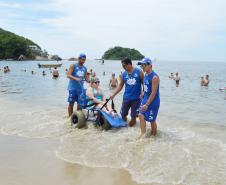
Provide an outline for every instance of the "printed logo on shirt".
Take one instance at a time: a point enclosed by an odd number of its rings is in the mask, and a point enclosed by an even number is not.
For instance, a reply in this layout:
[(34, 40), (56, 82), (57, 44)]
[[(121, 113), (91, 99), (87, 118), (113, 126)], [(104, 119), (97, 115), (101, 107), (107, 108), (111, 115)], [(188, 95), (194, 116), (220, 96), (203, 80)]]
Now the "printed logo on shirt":
[(84, 72), (82, 71), (77, 71), (76, 75), (77, 73), (77, 76), (82, 77), (84, 76)]
[(145, 83), (144, 87), (144, 91), (147, 92), (148, 91), (148, 87)]
[(136, 79), (134, 78), (130, 78), (127, 80), (127, 84), (130, 85), (135, 85), (136, 83)]

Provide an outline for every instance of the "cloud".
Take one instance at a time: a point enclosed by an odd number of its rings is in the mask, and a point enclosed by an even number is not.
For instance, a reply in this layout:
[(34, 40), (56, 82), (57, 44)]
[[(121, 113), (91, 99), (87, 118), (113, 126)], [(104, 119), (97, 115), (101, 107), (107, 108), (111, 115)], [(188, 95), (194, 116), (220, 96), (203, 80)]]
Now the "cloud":
[(0, 8), (12, 8), (17, 9), (22, 8), (21, 4), (17, 3), (8, 3), (0, 2)]
[[(37, 6), (27, 5), (25, 7), (35, 11), (35, 13), (39, 12), (40, 17), (35, 17), (35, 21), (42, 27), (42, 31), (48, 38), (44, 38), (36, 33), (32, 33), (46, 48), (64, 55), (71, 55), (78, 51), (86, 51), (91, 57), (98, 57), (102, 55), (105, 50), (112, 46), (119, 45), (127, 47), (136, 48), (146, 55), (163, 58), (205, 59), (204, 54), (218, 45), (225, 47), (226, 37), (225, 39), (226, 25), (222, 23), (226, 22), (226, 13), (224, 9), (226, 6), (226, 0), (220, 0), (213, 1), (207, 0), (192, 0), (188, 1), (182, 0), (173, 0), (169, 1), (163, 0), (95, 0), (50, 0), (40, 3), (36, 2)], [(186, 51), (200, 50), (200, 56), (197, 54), (192, 56)], [(226, 54), (222, 53), (218, 53), (219, 59), (225, 59)], [(57, 44), (58, 51), (54, 49)], [(45, 12), (53, 12), (49, 15)]]

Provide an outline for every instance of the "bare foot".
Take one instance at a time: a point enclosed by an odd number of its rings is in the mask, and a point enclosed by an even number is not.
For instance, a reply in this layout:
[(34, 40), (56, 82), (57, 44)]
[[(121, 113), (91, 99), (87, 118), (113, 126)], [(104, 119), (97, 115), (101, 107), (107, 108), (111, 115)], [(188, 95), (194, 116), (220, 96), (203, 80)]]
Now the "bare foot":
[(145, 132), (144, 134), (141, 134), (138, 138), (138, 140), (143, 139), (147, 138), (146, 137), (145, 134), (146, 136)]

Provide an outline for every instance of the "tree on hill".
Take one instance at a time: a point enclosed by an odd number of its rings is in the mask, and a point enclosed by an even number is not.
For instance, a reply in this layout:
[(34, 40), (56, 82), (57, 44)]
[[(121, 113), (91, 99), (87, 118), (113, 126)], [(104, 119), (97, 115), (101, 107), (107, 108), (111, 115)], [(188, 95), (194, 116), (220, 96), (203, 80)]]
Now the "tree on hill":
[(115, 46), (117, 47), (111, 48), (105, 52), (102, 58), (103, 59), (117, 60), (121, 60), (127, 57), (131, 58), (133, 60), (140, 60), (145, 57), (139, 52), (139, 51), (135, 49), (125, 48), (119, 46)]
[(19, 59), (17, 58), (21, 55), (24, 55), (26, 58), (31, 59), (34, 57), (32, 53), (32, 51), (29, 47), (30, 45), (34, 45), (35, 46), (41, 50), (40, 46), (37, 45), (37, 44), (30, 40), (23, 37), (17, 35), (8, 31), (4, 30), (0, 28), (0, 59)]

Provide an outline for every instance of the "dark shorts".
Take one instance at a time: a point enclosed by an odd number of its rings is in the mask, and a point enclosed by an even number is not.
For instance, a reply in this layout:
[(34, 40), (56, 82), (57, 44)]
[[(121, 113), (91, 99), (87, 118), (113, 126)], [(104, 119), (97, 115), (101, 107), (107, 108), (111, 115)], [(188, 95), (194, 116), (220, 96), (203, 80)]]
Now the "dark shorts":
[(69, 90), (69, 94), (68, 99), (69, 104), (73, 104), (74, 102), (78, 102), (78, 99), (81, 94), (82, 93), (75, 90)]
[(121, 115), (123, 119), (128, 115), (128, 112), (131, 107), (131, 118), (136, 118), (136, 117), (138, 114), (140, 103), (140, 99), (136, 100), (125, 100), (127, 101), (123, 100), (123, 101), (121, 109)]

